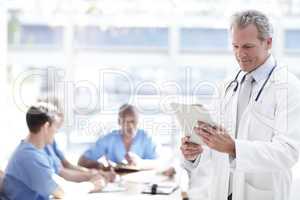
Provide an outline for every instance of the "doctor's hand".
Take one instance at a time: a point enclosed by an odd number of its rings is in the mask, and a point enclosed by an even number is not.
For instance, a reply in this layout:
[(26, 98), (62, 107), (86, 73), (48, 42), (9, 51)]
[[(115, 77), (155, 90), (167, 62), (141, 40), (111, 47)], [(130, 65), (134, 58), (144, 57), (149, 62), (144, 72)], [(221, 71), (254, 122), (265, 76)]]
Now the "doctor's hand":
[(190, 142), (190, 141), (189, 137), (186, 136), (181, 139), (181, 146), (180, 148), (183, 155), (186, 160), (193, 161), (197, 158), (199, 154), (201, 154), (203, 150), (201, 145)]
[(226, 153), (234, 157), (235, 157), (235, 143), (233, 139), (231, 137), (226, 131), (226, 130), (220, 127), (212, 126), (206, 123), (199, 121), (198, 122), (198, 127), (195, 127), (194, 129), (196, 133), (197, 134), (202, 137), (204, 143), (210, 148), (220, 152)]

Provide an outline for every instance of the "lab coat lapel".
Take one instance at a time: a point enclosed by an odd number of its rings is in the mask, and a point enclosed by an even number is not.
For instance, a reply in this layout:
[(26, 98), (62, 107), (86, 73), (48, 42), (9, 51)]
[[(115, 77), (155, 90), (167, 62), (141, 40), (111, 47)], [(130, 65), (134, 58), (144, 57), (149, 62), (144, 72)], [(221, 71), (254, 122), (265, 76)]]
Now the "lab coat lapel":
[[(244, 199), (244, 182), (245, 178), (244, 173), (240, 172), (236, 172), (234, 173), (233, 182), (233, 200), (239, 200)], [(233, 123), (232, 126), (232, 132), (231, 136), (234, 138), (238, 138), (242, 137), (238, 134), (237, 133), (238, 129), (237, 124), (237, 118), (238, 100), (238, 94), (241, 87), (239, 87), (237, 92), (233, 99), (232, 107), (233, 111), (232, 118)], [(243, 118), (248, 111), (247, 107), (244, 112), (242, 116), (241, 120), (243, 120)], [(243, 124), (242, 122), (241, 126)]]
[(235, 138), (236, 126), (237, 107), (238, 95), (237, 95), (239, 90), (238, 89), (235, 93), (233, 90), (233, 88), (230, 88), (230, 92), (229, 90), (227, 94), (223, 94), (225, 95), (224, 98), (222, 110), (223, 119), (226, 130), (228, 131), (232, 138)]
[(232, 126), (232, 131), (231, 136), (234, 138), (236, 138), (237, 124), (237, 116), (238, 100), (238, 95), (240, 88), (240, 86), (238, 90), (236, 93), (233, 98), (232, 109), (233, 110), (232, 113), (232, 123), (233, 121)]
[[(213, 185), (218, 186), (213, 190), (212, 199), (215, 200), (226, 199), (228, 194), (228, 188), (230, 167), (229, 156), (221, 153), (216, 152), (213, 159), (217, 160), (214, 171), (217, 174), (213, 180)], [(230, 90), (227, 95), (225, 93), (224, 99), (223, 110), (224, 114), (225, 126), (232, 138), (234, 138), (237, 130), (237, 111), (238, 95), (240, 86), (237, 91), (233, 93), (233, 89)], [(233, 199), (236, 200), (244, 199), (243, 193), (244, 187), (244, 176), (242, 172), (237, 172), (234, 179), (233, 186), (233, 192), (234, 194)], [(228, 163), (225, 167), (224, 163)]]

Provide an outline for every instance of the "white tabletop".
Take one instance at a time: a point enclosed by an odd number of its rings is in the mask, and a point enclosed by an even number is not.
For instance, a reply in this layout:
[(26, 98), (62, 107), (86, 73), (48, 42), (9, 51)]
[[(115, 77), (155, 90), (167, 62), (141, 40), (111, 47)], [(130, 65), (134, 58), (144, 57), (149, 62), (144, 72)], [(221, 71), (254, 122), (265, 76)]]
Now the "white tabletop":
[(74, 192), (74, 194), (70, 194), (63, 199), (68, 200), (142, 200), (140, 199), (147, 200), (180, 200), (181, 198), (180, 193), (180, 189), (178, 189), (172, 193), (168, 195), (162, 195), (154, 194), (156, 195), (147, 194), (143, 194), (142, 192), (147, 182), (158, 183), (162, 181), (163, 183), (167, 178), (157, 175), (151, 171), (144, 172), (139, 172), (127, 175), (122, 177), (122, 184), (125, 188), (125, 191), (117, 192), (105, 192), (95, 193), (91, 194), (79, 195)]

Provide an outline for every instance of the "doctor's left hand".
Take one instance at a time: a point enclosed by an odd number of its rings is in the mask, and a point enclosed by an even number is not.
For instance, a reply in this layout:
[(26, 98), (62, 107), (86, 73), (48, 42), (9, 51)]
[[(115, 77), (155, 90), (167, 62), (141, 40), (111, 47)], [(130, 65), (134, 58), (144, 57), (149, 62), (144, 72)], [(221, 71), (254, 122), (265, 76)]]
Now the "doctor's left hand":
[(221, 152), (226, 153), (234, 157), (235, 157), (235, 143), (233, 139), (231, 137), (226, 131), (226, 130), (220, 127), (212, 126), (206, 123), (199, 121), (198, 122), (198, 126), (194, 128), (195, 132), (200, 136), (201, 136), (205, 144), (209, 147), (217, 151)]

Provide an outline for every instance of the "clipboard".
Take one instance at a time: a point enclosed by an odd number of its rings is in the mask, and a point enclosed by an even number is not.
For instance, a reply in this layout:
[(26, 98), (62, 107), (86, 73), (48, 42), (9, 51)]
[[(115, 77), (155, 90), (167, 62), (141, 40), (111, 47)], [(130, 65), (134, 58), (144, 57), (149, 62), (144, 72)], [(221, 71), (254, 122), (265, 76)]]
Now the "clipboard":
[(115, 172), (120, 173), (128, 173), (137, 172), (142, 170), (144, 170), (136, 166), (130, 165), (119, 164), (114, 167)]

